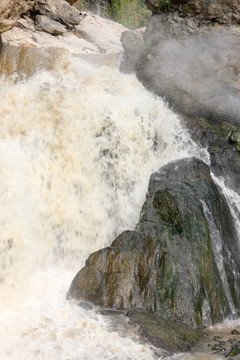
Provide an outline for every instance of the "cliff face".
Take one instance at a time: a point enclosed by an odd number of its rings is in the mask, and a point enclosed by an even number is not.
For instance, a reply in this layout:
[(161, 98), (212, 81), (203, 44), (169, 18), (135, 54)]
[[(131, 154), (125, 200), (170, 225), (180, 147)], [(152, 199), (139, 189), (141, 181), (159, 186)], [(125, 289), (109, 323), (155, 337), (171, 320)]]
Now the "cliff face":
[(12, 28), (21, 15), (22, 14), (27, 12), (27, 11), (32, 9), (35, 3), (35, 0), (1, 0), (0, 5), (0, 33), (5, 32)]
[(229, 24), (231, 23), (236, 24), (240, 23), (239, 11), (240, 1), (238, 0), (209, 0), (211, 1), (203, 0), (175, 0), (163, 1), (147, 0), (146, 2), (148, 7), (155, 13), (159, 13), (161, 10), (166, 11), (170, 10), (179, 12), (180, 16), (185, 17), (197, 17), (200, 19), (209, 20), (217, 22), (224, 24)]

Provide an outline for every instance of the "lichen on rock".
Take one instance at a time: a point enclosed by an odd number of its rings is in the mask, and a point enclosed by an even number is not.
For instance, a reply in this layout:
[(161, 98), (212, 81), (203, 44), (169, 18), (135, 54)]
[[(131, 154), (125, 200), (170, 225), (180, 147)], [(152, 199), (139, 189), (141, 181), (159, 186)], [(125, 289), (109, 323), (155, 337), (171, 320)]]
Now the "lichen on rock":
[[(134, 231), (124, 231), (110, 246), (91, 255), (86, 262), (86, 266), (75, 276), (68, 293), (68, 297), (83, 298), (101, 306), (112, 307), (119, 309), (142, 308), (152, 312), (162, 317), (183, 322), (195, 327), (202, 327), (221, 321), (226, 316), (231, 314), (232, 306), (239, 307), (239, 283), (240, 261), (236, 250), (237, 242), (234, 227), (226, 201), (211, 177), (208, 166), (195, 158), (181, 160), (168, 164), (151, 176), (147, 196), (141, 212), (139, 221)], [(220, 270), (217, 256), (215, 252), (211, 237), (211, 227), (204, 206), (213, 214), (215, 225), (221, 235), (221, 243), (224, 268)], [(225, 283), (220, 271), (225, 273), (230, 289)]]

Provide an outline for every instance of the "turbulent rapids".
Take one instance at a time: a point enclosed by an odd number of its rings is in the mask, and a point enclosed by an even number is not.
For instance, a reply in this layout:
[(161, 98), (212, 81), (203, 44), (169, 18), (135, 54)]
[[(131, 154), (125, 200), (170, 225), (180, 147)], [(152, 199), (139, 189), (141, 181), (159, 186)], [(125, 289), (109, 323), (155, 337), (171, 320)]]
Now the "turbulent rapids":
[[(133, 229), (145, 197), (149, 177), (153, 171), (172, 160), (192, 155), (204, 156), (183, 128), (177, 116), (158, 98), (147, 92), (134, 76), (121, 74), (116, 68), (90, 63), (61, 51), (43, 51), (31, 49), (20, 50), (8, 47), (2, 53), (0, 101), (0, 164), (1, 180), (0, 225), (1, 229), (0, 244), (0, 340), (0, 359), (83, 360), (95, 359), (122, 360), (157, 359), (152, 348), (141, 345), (131, 331), (121, 331), (121, 326), (116, 329), (110, 320), (99, 315), (95, 311), (82, 308), (72, 301), (66, 301), (65, 296), (73, 276), (83, 265), (89, 254), (107, 245), (124, 229)], [(180, 359), (193, 359), (190, 355), (185, 354)]]

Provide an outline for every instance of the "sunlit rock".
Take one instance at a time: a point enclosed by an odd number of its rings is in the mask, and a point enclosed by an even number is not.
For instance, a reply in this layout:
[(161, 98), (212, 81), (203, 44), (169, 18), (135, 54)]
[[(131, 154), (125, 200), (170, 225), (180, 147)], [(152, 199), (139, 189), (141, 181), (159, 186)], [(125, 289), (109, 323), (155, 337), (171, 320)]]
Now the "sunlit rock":
[(39, 31), (44, 31), (50, 34), (55, 35), (62, 35), (67, 31), (65, 27), (66, 26), (64, 26), (58, 22), (47, 17), (43, 15), (37, 15), (35, 19), (35, 29)]
[[(121, 33), (127, 29), (125, 27), (112, 21), (90, 14), (85, 13), (80, 25), (71, 31), (66, 31), (61, 35), (52, 35), (47, 32), (37, 30), (32, 19), (26, 16), (18, 20), (17, 25), (12, 29), (2, 34), (3, 43), (16, 46), (23, 46), (41, 48), (60, 48), (76, 54), (99, 54), (119, 53), (123, 51), (120, 39)], [(66, 28), (58, 22), (54, 22), (54, 25), (61, 31)], [(48, 24), (51, 20), (44, 17)], [(39, 19), (40, 14), (35, 18)]]
[(128, 29), (126, 27), (111, 20), (91, 14), (86, 13), (82, 19), (79, 25), (74, 27), (74, 34), (80, 38), (97, 45), (98, 46), (99, 52), (103, 53), (108, 52), (114, 52), (119, 51), (122, 47), (120, 39), (122, 33)]
[(0, 5), (0, 33), (7, 31), (13, 27), (21, 15), (22, 14), (33, 8), (34, 5), (36, 0), (1, 0)]
[(73, 26), (79, 24), (81, 18), (81, 14), (79, 10), (72, 6), (67, 2), (64, 0), (37, 0), (36, 6), (35, 7), (35, 11), (52, 19), (55, 20), (59, 21), (65, 25), (72, 27)]

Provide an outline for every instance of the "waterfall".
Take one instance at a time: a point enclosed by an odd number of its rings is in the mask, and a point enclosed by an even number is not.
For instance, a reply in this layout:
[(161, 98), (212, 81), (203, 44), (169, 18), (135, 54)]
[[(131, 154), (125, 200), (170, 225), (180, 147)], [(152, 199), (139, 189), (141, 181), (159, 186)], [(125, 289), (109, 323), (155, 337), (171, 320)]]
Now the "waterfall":
[(202, 204), (204, 213), (209, 225), (210, 234), (213, 253), (222, 282), (229, 306), (231, 310), (232, 314), (236, 314), (236, 311), (231, 294), (225, 269), (224, 268), (223, 245), (223, 240), (220, 232), (216, 225), (213, 217), (210, 210), (205, 202), (202, 201)]
[[(64, 51), (8, 48), (3, 51), (1, 64), (0, 113), (0, 191), (1, 195), (0, 210), (0, 359), (49, 360), (97, 360), (147, 360), (158, 358), (150, 346), (140, 344), (131, 331), (114, 331), (112, 322), (94, 311), (82, 308), (73, 301), (65, 301), (65, 294), (76, 271), (80, 269), (89, 254), (109, 244), (124, 229), (132, 229), (136, 223), (145, 195), (150, 175), (161, 166), (172, 160), (188, 156), (205, 156), (204, 150), (200, 150), (183, 127), (179, 119), (166, 105), (163, 101), (145, 90), (134, 75), (121, 74), (116, 68), (87, 62), (83, 59), (71, 56)], [(181, 359), (188, 359), (188, 355), (182, 355)]]

